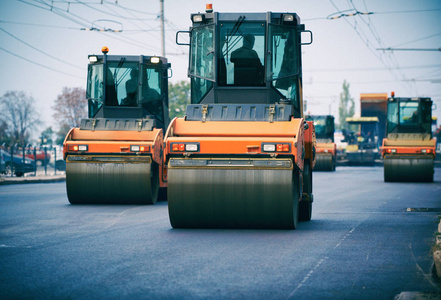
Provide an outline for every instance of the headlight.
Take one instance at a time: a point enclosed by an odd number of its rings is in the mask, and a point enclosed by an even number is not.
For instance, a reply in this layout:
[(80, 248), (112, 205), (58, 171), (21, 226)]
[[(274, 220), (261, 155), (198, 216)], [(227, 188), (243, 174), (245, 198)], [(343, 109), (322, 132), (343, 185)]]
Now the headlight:
[(193, 15), (192, 17), (193, 23), (199, 23), (204, 21), (205, 19), (205, 15), (201, 15), (197, 14), (199, 15)]

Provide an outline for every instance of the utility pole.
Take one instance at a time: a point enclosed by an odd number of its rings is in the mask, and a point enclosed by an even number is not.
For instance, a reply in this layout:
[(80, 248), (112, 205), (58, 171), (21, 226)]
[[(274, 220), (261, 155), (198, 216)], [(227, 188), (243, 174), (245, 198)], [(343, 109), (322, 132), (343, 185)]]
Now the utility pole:
[(165, 34), (164, 17), (164, 0), (160, 0), (160, 10), (161, 28), (161, 33), (162, 51), (162, 56), (165, 57)]

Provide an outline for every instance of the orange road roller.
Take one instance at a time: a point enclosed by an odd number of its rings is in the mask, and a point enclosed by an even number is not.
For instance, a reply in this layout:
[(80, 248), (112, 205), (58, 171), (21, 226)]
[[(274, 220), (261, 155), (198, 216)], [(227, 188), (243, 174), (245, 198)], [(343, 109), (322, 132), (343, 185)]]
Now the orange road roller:
[[(315, 137), (312, 122), (307, 123), (303, 117), (301, 53), (301, 45), (312, 43), (312, 32), (305, 30), (296, 13), (220, 13), (209, 10), (205, 13), (191, 14), (192, 26), (188, 32), (177, 32), (177, 42), (181, 45), (181, 35), (189, 33), (190, 59), (188, 72), (191, 82), (191, 104), (187, 106), (186, 116), (172, 121), (164, 137), (165, 143), (164, 155), (167, 166), (166, 179), (168, 186), (168, 206), (171, 225), (175, 228), (237, 228), (296, 229), (299, 220), (310, 220), (312, 209), (312, 170), (315, 158)], [(301, 33), (309, 40), (302, 42)]]
[(168, 77), (170, 65), (165, 58), (153, 56), (129, 56), (107, 55), (108, 48), (103, 47), (103, 55), (89, 55), (86, 97), (87, 95), (89, 118), (82, 120), (79, 128), (72, 128), (65, 138), (63, 151), (66, 162), (66, 183), (68, 199), (71, 204), (153, 204), (157, 201), (159, 188), (167, 185), (162, 181), (163, 163), (163, 133), (169, 124), (168, 109)]
[(383, 139), (383, 143), (381, 152), (384, 162), (384, 180), (387, 182), (433, 182), (434, 168), (434, 161), (436, 153), (436, 141), (432, 136), (431, 127), (432, 119), (431, 115), (432, 109), (432, 100), (429, 98), (403, 98), (391, 96), (388, 100), (387, 125), (387, 138)]

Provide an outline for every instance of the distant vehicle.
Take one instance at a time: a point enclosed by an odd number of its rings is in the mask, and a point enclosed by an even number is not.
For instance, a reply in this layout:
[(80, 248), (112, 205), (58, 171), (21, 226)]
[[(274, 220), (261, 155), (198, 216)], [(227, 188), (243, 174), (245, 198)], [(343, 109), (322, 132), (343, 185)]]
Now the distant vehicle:
[(65, 171), (66, 169), (66, 163), (64, 159), (63, 158), (63, 147), (61, 146), (56, 146), (53, 146), (51, 152), (54, 154), (50, 156), (49, 164), (52, 166), (55, 166), (56, 170), (59, 171)]
[(5, 151), (4, 150), (0, 150), (1, 156), (1, 160), (5, 162), (5, 168), (2, 172), (6, 174), (11, 174), (12, 170), (12, 166), (13, 167), (13, 171), (17, 177), (22, 177), (25, 173), (34, 172), (35, 172), (35, 165), (34, 160), (25, 157), (25, 159), (24, 160), (22, 156), (14, 155), (11, 163), (11, 155)]
[(434, 161), (436, 154), (436, 139), (433, 137), (431, 129), (433, 120), (431, 115), (432, 111), (432, 102), (431, 98), (415, 98), (395, 97), (393, 93), (388, 102), (388, 108), (387, 137), (383, 140), (382, 153), (384, 164), (384, 182), (433, 182), (434, 168)]
[(387, 106), (388, 100), (388, 93), (361, 93), (360, 96), (360, 105), (361, 117), (378, 117), (378, 141), (381, 142), (386, 135)]
[(32, 150), (27, 150), (25, 153), (25, 157), (26, 157), (33, 160), (36, 159), (37, 163), (37, 165), (45, 166), (50, 161), (51, 155), (49, 152), (49, 150), (47, 151), (46, 156), (44, 150), (37, 150), (36, 153), (36, 157), (34, 157), (34, 151)]
[(330, 115), (306, 115), (305, 118), (308, 121), (313, 121), (316, 137), (316, 163), (314, 167), (314, 171), (335, 171), (336, 160), (337, 150), (336, 143), (334, 143), (334, 134), (335, 130), (334, 121), (334, 117)]
[(334, 140), (336, 144), (337, 150), (337, 160), (340, 164), (340, 161), (343, 161), (345, 158), (346, 146), (347, 148), (348, 144), (349, 143), (345, 142), (345, 137), (342, 131), (335, 131), (334, 136)]
[(374, 165), (375, 161), (379, 156), (378, 125), (379, 122), (378, 117), (350, 117), (346, 119), (347, 129), (350, 125), (358, 127), (354, 132), (348, 130), (344, 132), (345, 140), (348, 144), (345, 153), (345, 158), (349, 165)]

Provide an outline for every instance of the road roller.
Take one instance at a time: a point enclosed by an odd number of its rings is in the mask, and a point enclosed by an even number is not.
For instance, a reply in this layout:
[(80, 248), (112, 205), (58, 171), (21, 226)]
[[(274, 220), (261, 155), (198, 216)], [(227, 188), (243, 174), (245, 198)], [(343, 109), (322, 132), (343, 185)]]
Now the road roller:
[(346, 164), (351, 165), (363, 165), (372, 166), (375, 164), (375, 160), (380, 158), (379, 153), (378, 127), (379, 121), (378, 117), (349, 117), (345, 119), (347, 130), (344, 131), (345, 140), (343, 140), (349, 144), (346, 148), (345, 155)]
[(103, 55), (89, 55), (86, 96), (88, 101), (88, 118), (81, 120), (80, 128), (73, 128), (68, 132), (63, 145), (63, 153), (66, 164), (66, 184), (68, 199), (71, 204), (153, 204), (157, 202), (159, 187), (167, 187), (162, 179), (163, 171), (163, 134), (170, 123), (168, 113), (168, 75), (171, 74), (170, 65), (165, 57), (149, 56), (128, 56), (108, 55), (108, 47), (102, 47)]
[(388, 99), (387, 122), (387, 138), (383, 139), (383, 142), (381, 151), (384, 162), (384, 180), (387, 182), (433, 182), (434, 168), (434, 161), (436, 153), (436, 141), (432, 136), (431, 126), (432, 120), (432, 100), (429, 98), (410, 98), (394, 97), (394, 95)]
[(335, 129), (334, 120), (334, 116), (330, 115), (306, 115), (306, 120), (313, 122), (316, 138), (316, 162), (313, 171), (335, 171), (336, 163), (337, 148), (334, 139), (334, 133)]
[[(177, 44), (184, 44), (182, 35), (189, 34), (189, 75), (191, 83), (191, 103), (187, 107), (185, 117), (172, 120), (164, 138), (166, 142), (164, 151), (167, 165), (168, 207), (170, 220), (172, 228), (232, 228), (295, 229), (299, 220), (310, 220), (312, 211), (312, 170), (315, 160), (315, 136), (312, 122), (307, 123), (303, 117), (301, 53), (301, 45), (312, 43), (312, 32), (305, 30), (296, 13), (218, 13), (209, 9), (204, 13), (191, 14), (192, 26), (189, 31), (177, 32)], [(301, 32), (307, 41), (301, 42)]]

